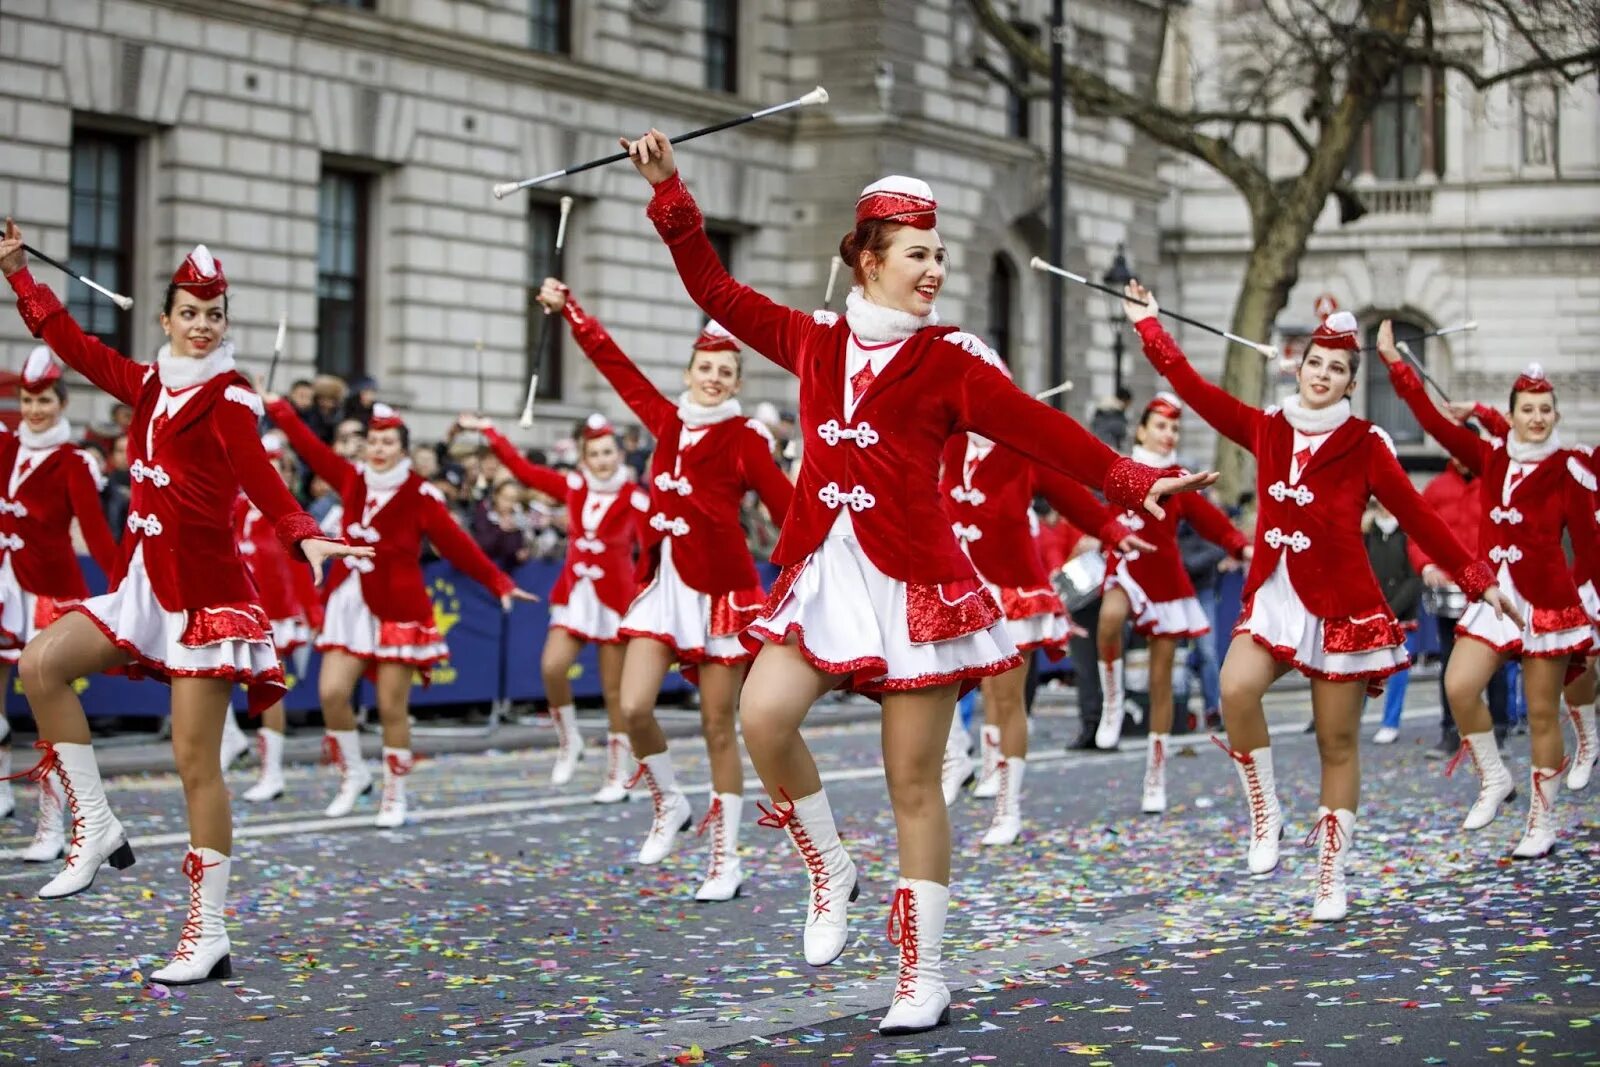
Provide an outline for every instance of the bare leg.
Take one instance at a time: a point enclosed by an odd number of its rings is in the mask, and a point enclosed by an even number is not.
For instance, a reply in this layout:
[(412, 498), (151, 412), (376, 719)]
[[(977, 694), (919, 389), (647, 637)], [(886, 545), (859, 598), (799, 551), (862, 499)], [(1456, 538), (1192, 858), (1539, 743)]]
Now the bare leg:
[(1321, 765), (1321, 805), (1331, 810), (1341, 809), (1353, 812), (1357, 809), (1360, 788), (1359, 735), (1360, 718), (1365, 699), (1365, 683), (1361, 681), (1336, 682), (1313, 678), (1311, 683), (1313, 713)]
[[(741, 692), (739, 715), (746, 747), (768, 794), (775, 798), (785, 793), (795, 798), (809, 796), (823, 789), (814, 760), (799, 730), (813, 703), (837, 684), (838, 677), (817, 670), (794, 645), (766, 644), (759, 650)], [(949, 727), (947, 718), (938, 734), (940, 752)], [(935, 785), (937, 789), (938, 764), (935, 760)]]
[(1119, 587), (1113, 587), (1106, 592), (1102, 599), (1097, 630), (1097, 648), (1101, 662), (1111, 662), (1122, 658), (1124, 628), (1131, 610), (1131, 604), (1125, 591)]
[(1172, 683), (1177, 641), (1170, 637), (1152, 637), (1148, 639), (1149, 653), (1149, 673), (1150, 733), (1171, 734), (1174, 720), (1173, 688)]
[(671, 646), (650, 638), (633, 638), (627, 643), (620, 688), (621, 706), (635, 757), (641, 760), (667, 751), (667, 740), (657, 721), (654, 713), (661, 686), (675, 658)]
[(1564, 745), (1560, 717), (1560, 700), (1567, 664), (1565, 659), (1523, 657), (1522, 674), (1530, 735), (1530, 741), (1533, 765), (1538, 768), (1553, 769), (1562, 767), (1564, 762)]
[(262, 712), (261, 727), (282, 734), (286, 732), (286, 712), (284, 702), (280, 700)]
[(1491, 731), (1494, 724), (1483, 696), (1486, 686), (1508, 659), (1480, 640), (1469, 636), (1460, 636), (1456, 642), (1445, 671), (1445, 689), (1450, 709), (1459, 733), (1463, 736)]
[(18, 670), (42, 739), (71, 744), (90, 744), (91, 739), (86, 717), (72, 683), (80, 678), (128, 663), (131, 658), (110, 642), (92, 621), (78, 613), (71, 613), (59, 619), (31, 641), (24, 650)]
[(413, 668), (405, 664), (383, 663), (378, 666), (376, 688), (384, 748), (410, 749), (409, 695), (413, 679)]
[(702, 729), (710, 764), (713, 789), (716, 793), (741, 795), (743, 791), (742, 760), (735, 728), (738, 693), (745, 674), (745, 665), (704, 664), (699, 671)]
[(569, 672), (582, 650), (585, 643), (566, 630), (552, 626), (547, 632), (547, 637), (541, 657), (541, 670), (547, 701), (552, 708), (561, 708), (572, 704), (573, 700)]
[(364, 660), (341, 651), (327, 651), (322, 659), (319, 680), (319, 696), (326, 728), (330, 731), (348, 731), (356, 729), (352, 700), (353, 692), (368, 665)]
[(1025, 705), (1025, 691), (1028, 668), (1025, 664), (993, 677), (985, 678), (981, 683), (986, 723), (999, 727), (1001, 736), (1001, 753), (1004, 758), (1026, 758), (1028, 750), (1028, 723)]
[(1262, 702), (1266, 690), (1289, 669), (1247, 635), (1238, 635), (1230, 645), (1220, 673), (1222, 709), (1229, 747), (1238, 752), (1251, 752), (1271, 745)]
[(1568, 703), (1576, 707), (1595, 704), (1597, 695), (1597, 661), (1592, 657), (1587, 660), (1584, 672), (1565, 687), (1564, 695)]
[(608, 718), (608, 731), (612, 733), (627, 733), (627, 721), (622, 709), (621, 684), (625, 654), (625, 646), (619, 643), (601, 644), (597, 648), (602, 692)]
[(171, 708), (172, 745), (187, 805), (191, 847), (209, 848), (225, 855), (230, 854), (232, 841), (230, 800), (220, 765), (220, 748), (224, 714), (232, 714), (229, 705), (231, 683), (225, 679), (182, 677), (172, 679)]
[(881, 736), (886, 777), (896, 820), (901, 877), (948, 885), (950, 870), (950, 827), (941, 784), (943, 750), (959, 687), (955, 684), (886, 695), (883, 700)]

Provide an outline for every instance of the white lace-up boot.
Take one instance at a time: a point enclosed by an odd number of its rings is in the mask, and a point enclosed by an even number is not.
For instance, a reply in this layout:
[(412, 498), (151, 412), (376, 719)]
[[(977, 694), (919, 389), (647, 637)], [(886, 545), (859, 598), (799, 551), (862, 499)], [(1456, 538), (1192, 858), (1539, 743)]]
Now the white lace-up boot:
[(1021, 832), (1020, 800), (1026, 764), (1025, 757), (1006, 757), (1001, 760), (996, 770), (999, 788), (995, 801), (995, 806), (991, 824), (981, 841), (987, 846), (1004, 846), (1014, 844)]
[(1505, 765), (1492, 731), (1462, 736), (1462, 746), (1446, 766), (1446, 776), (1451, 775), (1464, 757), (1470, 757), (1479, 778), (1479, 792), (1462, 824), (1464, 830), (1476, 830), (1488, 826), (1496, 817), (1502, 804), (1515, 798), (1516, 792), (1513, 779)]
[(879, 1025), (879, 1034), (890, 1035), (918, 1033), (948, 1024), (951, 995), (942, 973), (942, 941), (949, 900), (949, 888), (932, 881), (901, 878), (891, 908), (888, 937), (900, 950), (897, 987), (891, 1006)]
[(639, 762), (639, 769), (629, 787), (642, 781), (649, 791), (654, 809), (651, 827), (637, 855), (637, 862), (644, 865), (653, 865), (661, 862), (674, 848), (678, 835), (692, 826), (692, 810), (689, 801), (676, 784), (675, 770), (669, 751), (644, 757)]
[(373, 787), (373, 776), (362, 758), (358, 730), (341, 731), (329, 730), (324, 737), (323, 752), (325, 761), (335, 766), (341, 774), (340, 786), (335, 796), (324, 811), (325, 817), (334, 818), (349, 815), (360, 797), (370, 792)]
[(1550, 854), (1556, 843), (1556, 831), (1554, 806), (1560, 791), (1560, 769), (1533, 768), (1531, 772), (1532, 787), (1524, 835), (1510, 855), (1517, 859), (1539, 858)]
[(0, 714), (0, 818), (7, 818), (13, 816), (16, 809), (15, 796), (10, 779), (13, 773), (12, 766), (12, 751), (10, 743), (11, 730), (8, 720)]
[(1166, 769), (1170, 743), (1170, 735), (1151, 732), (1148, 736), (1146, 765), (1142, 789), (1141, 812), (1148, 814), (1162, 814), (1167, 808)]
[(703, 836), (709, 829), (711, 833), (709, 865), (706, 878), (696, 894), (695, 899), (702, 902), (717, 902), (730, 900), (740, 896), (742, 881), (742, 869), (737, 850), (742, 810), (742, 795), (727, 793), (720, 794), (713, 792), (707, 812), (697, 832)]
[(980, 764), (977, 781), (973, 791), (974, 798), (991, 799), (997, 796), (1000, 788), (996, 770), (1002, 757), (1001, 748), (1001, 731), (999, 726), (986, 724), (981, 727), (979, 743), (980, 747)]
[(231, 862), (230, 858), (210, 848), (190, 848), (180, 868), (190, 883), (190, 900), (178, 947), (168, 965), (150, 975), (151, 981), (167, 985), (187, 985), (232, 977), (231, 946), (225, 927), (224, 912)]
[(603, 804), (619, 803), (632, 799), (628, 789), (628, 781), (636, 772), (636, 762), (633, 758), (630, 739), (626, 733), (607, 733), (607, 762), (605, 774), (601, 787), (591, 797), (593, 802)]
[(1318, 846), (1317, 882), (1312, 914), (1312, 921), (1337, 921), (1345, 918), (1347, 911), (1346, 871), (1353, 842), (1355, 814), (1347, 809), (1330, 810), (1326, 807), (1319, 807), (1317, 820), (1305, 842), (1308, 846), (1314, 843)]
[(570, 705), (559, 707), (551, 706), (550, 714), (557, 733), (558, 745), (557, 757), (552, 767), (551, 785), (561, 786), (570, 782), (582, 757), (582, 737), (577, 724), (575, 707)]
[(383, 784), (379, 810), (373, 824), (381, 828), (396, 828), (405, 824), (408, 809), (405, 780), (415, 765), (411, 750), (385, 746), (383, 750)]
[(243, 793), (243, 799), (252, 803), (267, 802), (281, 797), (285, 790), (285, 781), (283, 777), (282, 764), (285, 738), (281, 732), (263, 727), (258, 730), (256, 739), (260, 765), (260, 774), (257, 782)]
[(1104, 750), (1117, 749), (1121, 736), (1125, 711), (1124, 667), (1123, 659), (1119, 657), (1111, 661), (1099, 660), (1100, 677), (1102, 689), (1102, 713), (1095, 737), (1096, 747)]
[(1566, 787), (1573, 791), (1583, 790), (1588, 785), (1594, 768), (1600, 757), (1600, 743), (1597, 739), (1595, 703), (1578, 706), (1565, 704), (1568, 716), (1574, 728), (1575, 738), (1574, 751), (1565, 781)]
[(221, 768), (226, 771), (251, 748), (249, 739), (239, 726), (232, 709), (228, 707), (224, 714), (220, 754)]
[(959, 712), (953, 714), (944, 755), (941, 777), (943, 793), (947, 806), (953, 805), (959, 799), (963, 787), (974, 778), (975, 764), (970, 755), (970, 737), (962, 724)]
[(757, 825), (785, 830), (805, 864), (809, 875), (807, 915), (803, 938), (806, 961), (815, 967), (832, 963), (842, 952), (848, 936), (848, 905), (857, 899), (859, 890), (856, 868), (842, 846), (825, 791), (820, 791), (793, 801), (782, 789), (771, 810), (758, 803), (762, 813)]
[(1247, 857), (1248, 868), (1253, 875), (1264, 875), (1276, 869), (1279, 861), (1279, 846), (1283, 831), (1281, 810), (1276, 793), (1271, 748), (1264, 746), (1245, 754), (1232, 750), (1214, 735), (1213, 740), (1232, 759), (1245, 795), (1250, 822), (1250, 835)]
[(91, 745), (41, 742), (37, 745), (45, 750), (45, 771), (54, 770), (60, 781), (70, 827), (63, 869), (38, 892), (40, 899), (55, 899), (70, 896), (90, 888), (103, 862), (124, 870), (136, 861), (122, 826), (111, 812)]
[(38, 780), (38, 809), (36, 831), (31, 844), (20, 853), (23, 862), (38, 863), (51, 862), (64, 856), (66, 848), (64, 794), (56, 772), (46, 774)]

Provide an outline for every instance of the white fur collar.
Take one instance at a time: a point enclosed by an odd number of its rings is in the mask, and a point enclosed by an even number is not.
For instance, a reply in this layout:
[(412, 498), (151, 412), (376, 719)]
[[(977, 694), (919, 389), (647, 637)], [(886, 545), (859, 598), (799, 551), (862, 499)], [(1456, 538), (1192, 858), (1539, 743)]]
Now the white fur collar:
[(1130, 452), (1130, 458), (1136, 462), (1159, 469), (1165, 469), (1177, 465), (1173, 453), (1159, 453), (1149, 450), (1138, 444), (1134, 444)]
[(401, 459), (393, 468), (380, 472), (374, 471), (363, 464), (360, 469), (368, 491), (382, 492), (396, 489), (405, 481), (411, 471), (411, 460), (407, 457)]
[(1505, 442), (1505, 447), (1510, 459), (1518, 463), (1529, 464), (1536, 463), (1546, 458), (1561, 448), (1559, 429), (1553, 429), (1545, 441), (1538, 444), (1528, 444), (1521, 441), (1513, 430)]
[(696, 403), (691, 397), (690, 392), (686, 390), (678, 396), (677, 413), (685, 426), (694, 429), (708, 427), (739, 416), (741, 412), (741, 407), (737, 397), (732, 397), (714, 406), (707, 406)]
[(1286, 419), (1294, 429), (1308, 435), (1318, 435), (1330, 432), (1340, 427), (1351, 417), (1351, 406), (1347, 397), (1330, 406), (1313, 410), (1305, 407), (1299, 395), (1295, 393), (1285, 397), (1280, 406)]
[(231, 341), (223, 340), (213, 352), (202, 358), (178, 357), (172, 354), (170, 344), (163, 345), (157, 356), (157, 367), (162, 385), (169, 390), (178, 391), (204, 383), (219, 375), (235, 369), (234, 347)]
[(602, 480), (593, 475), (586, 467), (580, 467), (581, 474), (589, 491), (593, 493), (618, 493), (629, 481), (627, 468), (620, 465), (610, 478)]
[(860, 286), (851, 289), (846, 298), (846, 319), (850, 329), (858, 339), (872, 344), (907, 339), (922, 328), (939, 324), (939, 317), (936, 309), (921, 317), (896, 309), (877, 304), (867, 299)]
[(64, 417), (58, 419), (55, 424), (48, 429), (41, 432), (35, 432), (24, 423), (19, 423), (18, 432), (19, 441), (23, 447), (36, 450), (42, 450), (56, 447), (71, 440), (72, 429), (69, 421)]
[(994, 442), (990, 439), (974, 432), (968, 431), (968, 440), (970, 448), (976, 449), (980, 454), (986, 454), (992, 447)]

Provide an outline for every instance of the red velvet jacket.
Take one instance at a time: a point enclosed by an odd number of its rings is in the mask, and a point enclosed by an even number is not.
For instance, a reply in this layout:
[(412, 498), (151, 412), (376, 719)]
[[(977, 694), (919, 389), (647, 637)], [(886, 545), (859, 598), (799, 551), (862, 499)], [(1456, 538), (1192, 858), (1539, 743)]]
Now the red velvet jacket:
[(1112, 503), (1138, 508), (1160, 474), (1118, 456), (1078, 423), (1020, 391), (990, 360), (994, 358), (981, 341), (948, 327), (925, 327), (910, 338), (878, 376), (849, 419), (844, 414), (844, 378), (850, 327), (832, 312), (803, 313), (780, 305), (729, 277), (706, 236), (700, 211), (678, 175), (656, 186), (648, 213), (674, 258), (680, 276), (694, 301), (730, 332), (800, 379), (799, 415), (805, 448), (794, 503), (771, 559), (785, 566), (803, 561), (822, 543), (845, 505), (864, 553), (888, 577), (909, 583), (930, 584), (974, 579), (974, 568), (952, 533), (939, 489), (939, 464), (947, 439), (968, 429), (1011, 447), (1039, 463), (1101, 488)]
[[(1453, 467), (1448, 467), (1423, 487), (1421, 494), (1424, 502), (1434, 509), (1447, 526), (1459, 537), (1466, 548), (1475, 555), (1483, 555), (1478, 550), (1478, 524), (1481, 513), (1480, 494), (1483, 479), (1465, 476)], [(1414, 570), (1420, 575), (1423, 569), (1433, 561), (1415, 540), (1408, 538), (1408, 557)]]
[(260, 593), (262, 605), (271, 621), (303, 619), (315, 629), (321, 629), (323, 614), (319, 594), (309, 565), (290, 560), (260, 512), (248, 499), (241, 495), (236, 504), (234, 519), (236, 541)]
[(1419, 540), (1471, 599), (1478, 599), (1494, 580), (1488, 564), (1475, 562), (1453, 533), (1423, 501), (1398, 462), (1387, 436), (1367, 420), (1351, 416), (1319, 446), (1297, 482), (1290, 482), (1294, 431), (1282, 411), (1258, 409), (1237, 399), (1200, 376), (1162, 326), (1152, 318), (1137, 323), (1147, 357), (1180, 396), (1204, 421), (1257, 457), (1257, 510), (1253, 561), (1243, 590), (1246, 602), (1271, 575), (1286, 552), (1289, 581), (1311, 614), (1321, 619), (1392, 617), (1367, 557), (1360, 524), (1369, 496), (1376, 496), (1394, 514), (1412, 539)]
[(639, 539), (639, 515), (649, 510), (649, 495), (632, 483), (625, 483), (609, 503), (600, 505), (601, 494), (595, 494), (597, 506), (592, 516), (585, 508), (592, 494), (581, 472), (561, 472), (529, 462), (500, 432), (491, 428), (484, 431), (490, 446), (516, 480), (548, 496), (565, 501), (568, 518), (568, 548), (561, 573), (549, 595), (551, 605), (565, 605), (573, 585), (584, 576), (592, 580), (601, 603), (620, 614), (626, 612), (638, 591), (634, 578), (634, 549)]
[(585, 312), (569, 295), (563, 311), (573, 334), (596, 367), (657, 440), (651, 468), (648, 517), (638, 521), (643, 550), (636, 573), (641, 586), (653, 577), (664, 538), (673, 537), (672, 561), (687, 586), (711, 595), (761, 588), (740, 520), (740, 506), (746, 492), (754, 490), (776, 523), (783, 523), (791, 503), (792, 487), (773, 457), (771, 438), (756, 420), (734, 416), (707, 428), (701, 439), (680, 452), (680, 433), (684, 426), (677, 409), (631, 362), (597, 320)]
[(128, 533), (123, 537), (121, 561), (111, 576), (113, 589), (120, 583), (132, 553), (142, 544), (146, 571), (161, 608), (174, 612), (258, 602), (257, 591), (236, 548), (232, 522), (233, 505), (241, 488), (262, 510), (292, 558), (303, 561), (299, 541), (323, 537), (314, 520), (298, 507), (261, 445), (257, 428), (262, 403), (240, 372), (222, 373), (204, 383), (155, 437), (153, 451), (146, 448), (148, 430), (162, 387), (156, 366), (132, 361), (82, 332), (52, 293), (23, 269), (9, 278), (27, 329), (98, 387), (134, 409), (127, 445), (132, 478)]
[[(1600, 535), (1594, 510), (1595, 477), (1582, 453), (1560, 448), (1543, 460), (1507, 494), (1504, 489), (1510, 461), (1503, 438), (1484, 439), (1470, 428), (1452, 421), (1435, 407), (1414, 369), (1400, 362), (1389, 367), (1392, 384), (1427, 432), (1481, 479), (1478, 517), (1478, 545), (1493, 565), (1506, 564), (1516, 589), (1536, 609), (1555, 614), (1533, 624), (1542, 632), (1582, 625), (1587, 621), (1576, 586), (1600, 576)], [(1562, 539), (1563, 528), (1570, 533), (1576, 559), (1577, 580), (1567, 562)]]
[(268, 415), (285, 434), (293, 451), (341, 496), (345, 535), (351, 544), (373, 546), (376, 555), (370, 560), (335, 560), (330, 567), (323, 600), (342, 584), (348, 570), (357, 570), (364, 602), (380, 621), (433, 625), (434, 614), (419, 559), (424, 536), (441, 556), (500, 598), (514, 589), (514, 581), (494, 565), (451, 516), (441, 494), (412, 471), (390, 498), (372, 517), (369, 526), (362, 522), (368, 487), (360, 470), (328, 447), (301, 420), (292, 405), (280, 398), (267, 407)]
[(1049, 585), (1049, 576), (1034, 536), (1031, 505), (1038, 494), (1075, 527), (1091, 530), (1104, 542), (1112, 545), (1128, 534), (1129, 528), (1113, 509), (1099, 501), (1083, 486), (1034, 462), (1013, 449), (997, 444), (968, 470), (966, 463), (968, 437), (963, 433), (950, 438), (944, 449), (940, 482), (945, 511), (957, 539), (963, 543), (980, 576), (999, 587), (1030, 588)]
[(73, 547), (71, 520), (77, 516), (88, 551), (109, 578), (119, 565), (118, 547), (101, 509), (96, 461), (88, 453), (66, 442), (51, 450), (22, 476), (14, 496), (8, 493), (21, 449), (20, 436), (8, 433), (0, 438), (0, 560), (10, 559), (19, 587), (26, 592), (55, 600), (82, 600), (90, 594)]
[[(1126, 511), (1122, 521), (1157, 549), (1153, 554), (1140, 551), (1123, 554), (1112, 551), (1109, 566), (1115, 569), (1118, 559), (1126, 561), (1129, 574), (1152, 602), (1161, 603), (1184, 599), (1196, 594), (1184, 565), (1178, 543), (1177, 528), (1180, 520), (1186, 520), (1200, 536), (1224, 548), (1235, 558), (1241, 558), (1249, 540), (1233, 526), (1226, 514), (1197, 492), (1180, 495), (1167, 506), (1165, 519), (1158, 519), (1144, 512)], [(1178, 475), (1183, 469), (1175, 464), (1165, 472)]]

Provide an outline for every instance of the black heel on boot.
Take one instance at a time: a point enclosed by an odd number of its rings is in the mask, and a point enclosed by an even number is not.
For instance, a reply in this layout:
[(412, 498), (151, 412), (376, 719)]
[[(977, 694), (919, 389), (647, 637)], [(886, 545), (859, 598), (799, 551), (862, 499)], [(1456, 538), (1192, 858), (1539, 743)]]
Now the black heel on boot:
[(136, 862), (134, 853), (129, 843), (125, 840), (120, 846), (107, 857), (107, 863), (115, 869), (122, 870), (131, 867)]

